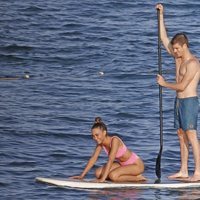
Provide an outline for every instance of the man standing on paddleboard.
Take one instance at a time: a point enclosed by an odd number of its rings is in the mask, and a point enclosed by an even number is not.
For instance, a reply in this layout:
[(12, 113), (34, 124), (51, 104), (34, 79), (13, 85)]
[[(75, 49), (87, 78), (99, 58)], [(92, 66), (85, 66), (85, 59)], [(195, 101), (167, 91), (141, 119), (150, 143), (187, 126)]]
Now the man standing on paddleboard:
[[(174, 112), (175, 114), (175, 128), (177, 128), (177, 132), (179, 139), (180, 143), (181, 163), (180, 171), (168, 177), (171, 179), (178, 179), (182, 178), (187, 181), (192, 182), (200, 181), (200, 149), (197, 134), (197, 129), (198, 109), (199, 105), (198, 98), (197, 89), (200, 77), (200, 64), (197, 58), (190, 52), (189, 47), (187, 36), (183, 33), (179, 33), (174, 36), (171, 41), (168, 37), (165, 26), (163, 13), (164, 9), (162, 4), (157, 4), (155, 8), (160, 10), (160, 30), (161, 40), (168, 53), (174, 57), (176, 66), (176, 83), (169, 83), (160, 75), (157, 76), (157, 80), (158, 84), (162, 86), (176, 91), (175, 108)], [(193, 176), (188, 177), (188, 167), (189, 147), (189, 143), (191, 144), (194, 158), (195, 168)]]

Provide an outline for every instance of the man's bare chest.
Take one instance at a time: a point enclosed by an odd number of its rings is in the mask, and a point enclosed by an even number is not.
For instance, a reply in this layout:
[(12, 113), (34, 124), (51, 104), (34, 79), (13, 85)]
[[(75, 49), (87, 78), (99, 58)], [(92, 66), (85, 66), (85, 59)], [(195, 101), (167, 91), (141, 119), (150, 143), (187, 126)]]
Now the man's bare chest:
[(185, 75), (186, 71), (187, 67), (186, 69), (186, 64), (184, 64), (180, 65), (180, 67), (178, 73), (180, 77), (183, 77)]
[(184, 64), (180, 65), (178, 68), (177, 66), (176, 73), (176, 78), (177, 82), (181, 82), (186, 72), (186, 66), (187, 65)]

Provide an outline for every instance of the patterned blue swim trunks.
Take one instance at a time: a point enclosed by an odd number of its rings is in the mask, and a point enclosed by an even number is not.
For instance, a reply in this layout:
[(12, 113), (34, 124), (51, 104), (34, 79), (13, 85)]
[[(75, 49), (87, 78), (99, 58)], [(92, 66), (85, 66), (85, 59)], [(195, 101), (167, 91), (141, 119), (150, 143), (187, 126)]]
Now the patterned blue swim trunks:
[(181, 98), (176, 98), (175, 100), (174, 119), (174, 127), (178, 129), (180, 128), (184, 130), (184, 131), (189, 130), (197, 130), (197, 125), (198, 115), (199, 103), (198, 98), (196, 95), (195, 97)]

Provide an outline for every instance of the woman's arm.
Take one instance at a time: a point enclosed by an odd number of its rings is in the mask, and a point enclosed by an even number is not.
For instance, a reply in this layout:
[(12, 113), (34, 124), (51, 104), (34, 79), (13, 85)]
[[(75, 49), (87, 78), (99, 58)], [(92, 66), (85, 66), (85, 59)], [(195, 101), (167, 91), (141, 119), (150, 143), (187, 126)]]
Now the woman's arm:
[(83, 179), (88, 172), (93, 166), (97, 160), (99, 156), (100, 152), (101, 154), (102, 146), (98, 145), (97, 145), (93, 154), (89, 160), (85, 168), (81, 174), (80, 176), (75, 176), (71, 178), (79, 179)]
[(110, 151), (108, 160), (106, 164), (104, 172), (102, 176), (98, 181), (99, 182), (104, 182), (108, 176), (109, 173), (111, 168), (116, 156), (118, 150), (120, 145), (120, 143), (119, 139), (118, 139), (115, 137), (113, 137), (112, 142), (111, 149)]

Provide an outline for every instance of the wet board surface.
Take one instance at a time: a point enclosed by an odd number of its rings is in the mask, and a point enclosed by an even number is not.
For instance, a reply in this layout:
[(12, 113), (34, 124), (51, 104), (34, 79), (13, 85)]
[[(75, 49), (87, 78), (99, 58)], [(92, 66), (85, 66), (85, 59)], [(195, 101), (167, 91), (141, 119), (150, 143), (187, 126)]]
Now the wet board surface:
[(62, 179), (58, 179), (48, 178), (38, 177), (37, 176), (36, 181), (52, 185), (60, 187), (78, 188), (81, 189), (92, 189), (119, 188), (128, 188), (147, 189), (172, 189), (191, 188), (200, 188), (200, 182), (192, 183), (183, 183), (179, 182), (165, 183), (157, 183), (159, 184), (145, 182), (143, 183), (115, 183), (111, 182), (97, 183), (93, 182), (90, 180), (82, 180)]

